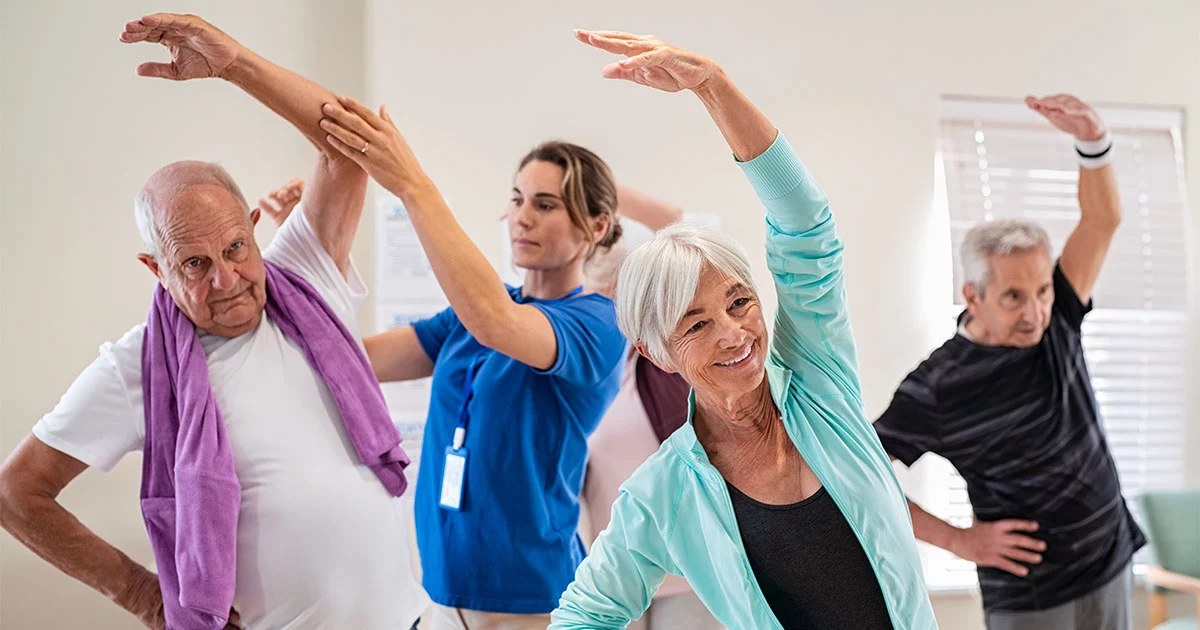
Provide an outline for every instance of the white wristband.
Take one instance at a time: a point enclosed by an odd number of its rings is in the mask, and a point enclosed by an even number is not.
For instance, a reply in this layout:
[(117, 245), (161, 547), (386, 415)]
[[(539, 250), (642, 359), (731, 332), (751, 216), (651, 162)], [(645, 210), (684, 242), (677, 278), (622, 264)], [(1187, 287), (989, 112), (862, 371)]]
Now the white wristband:
[(1092, 141), (1075, 140), (1076, 153), (1081, 166), (1088, 169), (1097, 169), (1111, 163), (1113, 159), (1113, 142), (1108, 132), (1102, 138)]

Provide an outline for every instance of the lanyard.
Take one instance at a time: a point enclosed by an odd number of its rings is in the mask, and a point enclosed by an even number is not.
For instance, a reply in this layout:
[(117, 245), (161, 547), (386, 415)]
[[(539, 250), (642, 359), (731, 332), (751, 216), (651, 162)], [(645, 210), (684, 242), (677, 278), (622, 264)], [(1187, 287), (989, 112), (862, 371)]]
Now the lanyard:
[[(466, 432), (470, 417), (469, 406), (474, 394), (474, 381), (482, 365), (493, 351), (485, 347), (478, 352), (472, 359), (464, 376), (463, 387), (463, 400), (456, 429), (454, 435), (452, 449), (460, 450), (465, 442)], [(574, 289), (560, 299), (563, 300), (571, 298), (582, 293), (583, 287), (581, 286)]]

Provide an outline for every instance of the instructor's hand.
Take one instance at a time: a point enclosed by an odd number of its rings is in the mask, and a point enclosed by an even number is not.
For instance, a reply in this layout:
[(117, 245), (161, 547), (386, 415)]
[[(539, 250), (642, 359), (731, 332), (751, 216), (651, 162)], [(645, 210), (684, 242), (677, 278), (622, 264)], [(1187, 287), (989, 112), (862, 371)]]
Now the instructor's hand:
[(156, 13), (126, 24), (119, 38), (121, 42), (130, 43), (144, 42), (159, 43), (167, 47), (171, 55), (171, 63), (146, 62), (137, 67), (137, 74), (141, 76), (164, 78), (178, 81), (201, 78), (221, 77), (244, 51), (243, 47), (234, 39), (203, 19), (192, 15)]
[(323, 108), (324, 117), (320, 122), (321, 128), (327, 133), (326, 140), (330, 145), (357, 164), (384, 188), (401, 198), (430, 182), (421, 168), (415, 155), (388, 114), (385, 106), (381, 106), (378, 114), (353, 99), (344, 96), (339, 98), (337, 103), (326, 103)]
[(1021, 564), (1040, 564), (1042, 560), (1041, 552), (1047, 548), (1045, 542), (1018, 532), (1034, 532), (1038, 530), (1038, 524), (1032, 521), (1012, 519), (990, 522), (976, 522), (968, 529), (960, 529), (951, 544), (949, 550), (956, 555), (980, 566), (999, 568), (1019, 577), (1028, 576), (1029, 569)]

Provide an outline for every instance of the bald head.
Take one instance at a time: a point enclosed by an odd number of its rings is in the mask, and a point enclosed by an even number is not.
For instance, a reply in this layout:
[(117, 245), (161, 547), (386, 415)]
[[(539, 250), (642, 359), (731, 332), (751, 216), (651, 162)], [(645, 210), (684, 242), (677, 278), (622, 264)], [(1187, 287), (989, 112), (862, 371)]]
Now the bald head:
[(264, 263), (252, 232), (258, 215), (251, 212), (237, 185), (223, 168), (215, 164), (190, 161), (170, 164), (152, 175), (136, 198), (134, 214), (147, 252), (137, 256), (155, 275), (177, 305), (199, 329), (221, 337), (234, 337), (252, 330), (260, 320), (266, 301)]
[(251, 211), (239, 187), (227, 171), (218, 164), (198, 161), (178, 161), (170, 164), (160, 169), (149, 178), (135, 200), (135, 221), (147, 254), (158, 257), (162, 243), (162, 231), (182, 218), (178, 214), (200, 215), (189, 218), (201, 219), (210, 212), (219, 214), (235, 207), (248, 217)]

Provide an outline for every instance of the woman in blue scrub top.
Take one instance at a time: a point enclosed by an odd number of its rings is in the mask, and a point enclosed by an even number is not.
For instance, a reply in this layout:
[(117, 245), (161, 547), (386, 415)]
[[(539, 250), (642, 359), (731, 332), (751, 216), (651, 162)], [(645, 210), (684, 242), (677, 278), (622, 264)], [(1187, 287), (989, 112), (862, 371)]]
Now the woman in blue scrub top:
[(586, 442), (619, 389), (625, 342), (618, 329), (612, 300), (599, 294), (583, 294), (583, 264), (597, 247), (611, 246), (619, 238), (617, 186), (606, 164), (590, 150), (564, 142), (546, 142), (520, 160), (506, 214), (515, 264), (525, 270), (524, 286), (508, 288), (468, 237), (384, 110), (378, 114), (346, 98), (325, 109), (329, 142), (359, 163), (378, 183), (401, 199), (451, 307), (428, 319), (365, 340), (368, 353), (381, 382), (434, 376), (416, 491), (416, 530), (425, 588), (435, 604), (432, 628), (543, 628), (586, 552), (577, 534), (580, 492), (587, 454)]

